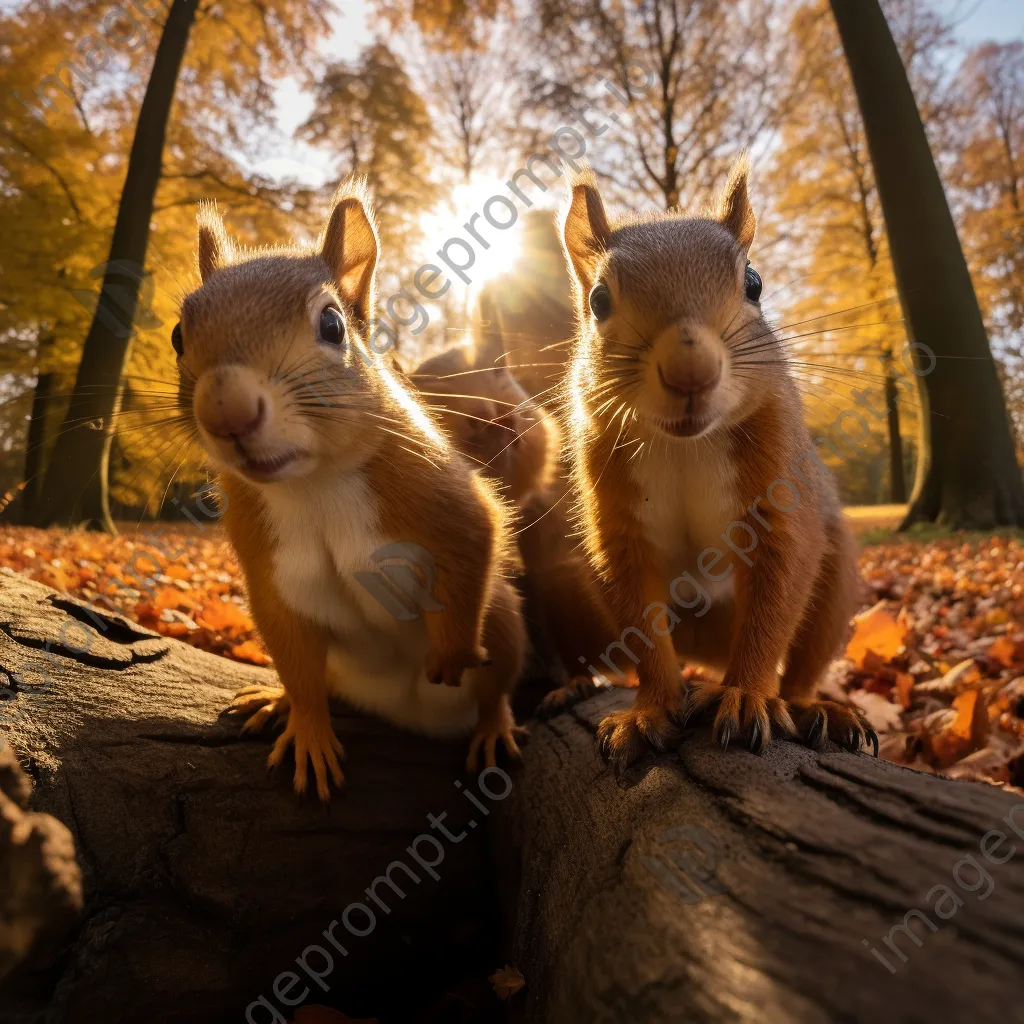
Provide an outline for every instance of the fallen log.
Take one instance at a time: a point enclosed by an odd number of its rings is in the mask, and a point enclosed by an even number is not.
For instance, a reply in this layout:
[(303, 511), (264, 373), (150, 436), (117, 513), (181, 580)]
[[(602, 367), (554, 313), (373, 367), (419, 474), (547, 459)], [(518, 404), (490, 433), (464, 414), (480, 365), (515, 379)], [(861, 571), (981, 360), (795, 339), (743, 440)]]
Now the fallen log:
[[(299, 1002), (329, 1005), (352, 1017), (390, 1022), (443, 1021), (597, 1022), (1017, 1020), (1024, 944), (1024, 797), (985, 785), (931, 778), (863, 756), (777, 743), (763, 757), (715, 748), (698, 728), (675, 751), (643, 762), (617, 780), (595, 751), (594, 730), (603, 713), (631, 699), (629, 693), (602, 694), (533, 729), (523, 768), (473, 779), (462, 771), (464, 745), (429, 742), (340, 709), (334, 723), (347, 748), (346, 787), (328, 807), (293, 796), (289, 770), (266, 774), (267, 741), (240, 737), (239, 723), (220, 714), (234, 689), (273, 678), (267, 671), (224, 661), (105, 614), (98, 626), (83, 605), (18, 577), (0, 580), (0, 666), (7, 676), (0, 728), (33, 781), (32, 813), (58, 819), (72, 834), (86, 892), (81, 918), (54, 913), (42, 944), (0, 985), (1, 1024), (110, 1020), (170, 1024), (289, 1020)], [(526, 978), (503, 1010), (484, 979), (506, 962)], [(9, 895), (0, 869), (0, 908)]]
[(594, 698), (533, 731), (528, 759), (506, 807), (503, 877), (518, 887), (508, 956), (528, 982), (513, 1004), (517, 1021), (667, 1024), (684, 1021), (887, 1022), (1024, 1020), (1020, 994), (1024, 970), (1024, 795), (984, 784), (931, 777), (862, 754), (818, 753), (792, 743), (776, 743), (760, 758), (742, 750), (720, 751), (702, 730), (685, 739), (677, 751), (635, 767), (618, 782), (595, 751), (594, 732), (603, 715), (629, 702), (629, 694), (611, 693)]
[[(334, 1007), (354, 1018), (407, 1021), (445, 1019), (447, 1005), (498, 1005), (485, 980), (496, 964), (498, 914), (486, 833), (483, 816), (465, 796), (478, 787), (463, 771), (466, 743), (435, 743), (342, 711), (333, 720), (347, 750), (345, 787), (328, 806), (292, 793), (290, 766), (267, 775), (268, 740), (240, 736), (240, 723), (221, 714), (236, 688), (275, 681), (272, 673), (204, 653), (20, 578), (0, 577), (0, 665), (7, 699), (0, 706), (0, 733), (33, 780), (32, 810), (58, 819), (70, 830), (85, 883), (85, 909), (54, 956), (30, 958), (0, 986), (0, 1021), (9, 1024), (115, 1021), (131, 1024), (216, 1024), (289, 1020), (300, 1001)], [(14, 885), (5, 859), (0, 865), (0, 887)], [(449, 841), (428, 815), (460, 840)], [(493, 801), (476, 791), (485, 808)]]

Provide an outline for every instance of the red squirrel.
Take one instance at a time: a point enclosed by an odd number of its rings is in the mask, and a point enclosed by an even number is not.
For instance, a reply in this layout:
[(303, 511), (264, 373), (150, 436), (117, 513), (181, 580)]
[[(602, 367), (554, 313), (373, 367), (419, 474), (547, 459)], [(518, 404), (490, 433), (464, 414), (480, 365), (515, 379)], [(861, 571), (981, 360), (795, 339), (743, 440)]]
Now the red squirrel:
[[(827, 736), (850, 750), (877, 739), (857, 711), (815, 698), (814, 685), (842, 643), (859, 596), (855, 548), (829, 475), (815, 459), (784, 349), (761, 313), (761, 279), (747, 259), (757, 223), (749, 200), (747, 163), (734, 167), (717, 207), (696, 218), (673, 211), (609, 219), (593, 172), (575, 175), (562, 230), (565, 253), (574, 274), (578, 332), (567, 382), (570, 440), (581, 524), (591, 561), (601, 576), (640, 682), (634, 706), (603, 719), (597, 732), (602, 752), (621, 769), (650, 749), (663, 749), (693, 713), (714, 713), (713, 735), (723, 747), (736, 738), (758, 752), (775, 736), (797, 735), (816, 746)], [(677, 656), (721, 674), (720, 681), (694, 681), (684, 693)]]
[[(222, 518), (245, 575), (252, 614), (278, 672), (284, 690), (249, 688), (240, 692), (229, 710), (249, 716), (243, 730), (257, 730), (280, 718), (286, 723), (267, 760), (277, 766), (294, 745), (296, 793), (306, 790), (310, 761), (319, 798), (329, 800), (331, 780), (341, 786), (343, 750), (331, 723), (328, 700), (332, 694), (408, 730), (439, 737), (473, 733), (467, 764), (474, 769), (482, 747), (487, 765), (494, 765), (498, 740), (515, 756), (524, 731), (514, 721), (507, 699), (522, 670), (525, 640), (519, 597), (507, 578), (511, 541), (510, 512), (494, 488), (447, 441), (405, 380), (370, 350), (378, 240), (368, 198), (357, 184), (340, 190), (315, 248), (241, 251), (231, 243), (214, 206), (203, 205), (199, 214), (198, 258), (201, 286), (185, 297), (172, 340), (178, 359), (180, 405), (194, 417), (195, 429), (227, 499)], [(428, 595), (419, 612), (399, 618), (359, 578), (380, 577), (377, 560), (387, 551), (410, 552), (406, 575)]]
[(500, 339), (487, 340), (494, 325), (477, 323), (477, 345), (453, 347), (422, 362), (410, 377), (428, 399), (457, 447), (482, 466), (520, 510), (516, 537), (523, 566), (523, 586), (542, 653), (555, 656), (548, 666), (561, 684), (546, 696), (540, 712), (547, 717), (594, 690), (589, 667), (618, 636), (598, 583), (567, 517), (571, 507), (562, 456), (562, 431), (554, 414), (532, 400), (506, 365), (506, 351)]

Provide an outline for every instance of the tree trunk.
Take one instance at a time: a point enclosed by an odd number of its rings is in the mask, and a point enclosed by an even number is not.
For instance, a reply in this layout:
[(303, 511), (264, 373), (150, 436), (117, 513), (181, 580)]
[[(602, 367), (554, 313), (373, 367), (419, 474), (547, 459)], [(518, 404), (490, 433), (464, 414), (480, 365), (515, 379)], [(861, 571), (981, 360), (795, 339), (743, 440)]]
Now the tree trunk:
[(45, 463), (45, 428), (50, 395), (56, 374), (39, 372), (34, 389), (26, 438), (23, 477), (23, 486), (17, 495), (2, 512), (7, 521), (18, 523), (32, 523), (33, 509), (37, 508)]
[[(35, 778), (33, 810), (52, 832), (51, 815), (71, 831), (85, 883), (84, 917), (69, 923), (75, 880), (58, 856), (25, 858), (32, 877), (65, 879), (62, 902), (33, 897), (25, 912), (47, 938), (0, 987), (0, 1024), (86, 1024), (99, 1020), (183, 1024), (284, 1023), (303, 1000), (385, 1024), (490, 1024), (504, 1018), (485, 976), (506, 962), (523, 973), (527, 984), (508, 1004), (512, 1020), (542, 1024), (676, 1024), (680, 1021), (904, 1022), (966, 1020), (1006, 1024), (1019, 1000), (1019, 965), (1024, 954), (1024, 856), (988, 837), (993, 828), (1024, 839), (1024, 799), (994, 787), (929, 777), (870, 758), (776, 742), (763, 757), (716, 748), (703, 730), (690, 733), (677, 752), (637, 765), (619, 783), (597, 753), (593, 732), (602, 715), (632, 699), (628, 692), (605, 693), (534, 729), (521, 768), (486, 779), (463, 774), (464, 743), (429, 742), (352, 713), (335, 713), (335, 726), (347, 749), (345, 786), (328, 807), (291, 792), (291, 763), (267, 775), (268, 739), (242, 737), (238, 723), (219, 715), (236, 687), (273, 681), (272, 673), (214, 657), (109, 615), (93, 621), (85, 606), (26, 579), (0, 576), (0, 666), (17, 681), (0, 707), (0, 728)], [(931, 888), (944, 883), (964, 902), (952, 921), (936, 915)], [(353, 902), (375, 911), (373, 933), (357, 938), (343, 923)], [(912, 915), (911, 934), (892, 932), (905, 962), (883, 941), (913, 907), (928, 915), (936, 931)], [(381, 877), (398, 861), (418, 870), (418, 882), (392, 870), (401, 897)], [(997, 891), (986, 895), (968, 855), (990, 873)], [(0, 910), (10, 895), (6, 860), (0, 860)], [(418, 849), (438, 877), (429, 876), (408, 853), (421, 835)], [(363, 932), (369, 920), (360, 909), (348, 919)], [(323, 935), (328, 929), (348, 952), (342, 956)], [(427, 822), (439, 819), (455, 841)], [(8, 937), (0, 914), (0, 953)]]
[(81, 523), (114, 531), (108, 505), (107, 470), (110, 445), (119, 409), (121, 377), (130, 351), (131, 332), (142, 282), (155, 194), (160, 180), (164, 140), (177, 79), (196, 10), (196, 0), (173, 0), (164, 26), (141, 107), (96, 310), (84, 346), (66, 418), (55, 443), (33, 522), (38, 525)]
[(925, 393), (917, 481), (903, 528), (917, 521), (933, 521), (955, 528), (987, 529), (1003, 525), (1024, 525), (1024, 483), (1016, 459), (1005, 402), (973, 286), (907, 75), (878, 0), (831, 0), (862, 114), (887, 229), (897, 284), (914, 349), (915, 372), (921, 377)]
[(893, 369), (891, 352), (887, 351), (884, 362), (885, 370), (885, 397), (888, 414), (888, 424), (890, 467), (890, 501), (894, 504), (905, 504), (907, 500), (899, 410), (899, 397), (896, 378)]

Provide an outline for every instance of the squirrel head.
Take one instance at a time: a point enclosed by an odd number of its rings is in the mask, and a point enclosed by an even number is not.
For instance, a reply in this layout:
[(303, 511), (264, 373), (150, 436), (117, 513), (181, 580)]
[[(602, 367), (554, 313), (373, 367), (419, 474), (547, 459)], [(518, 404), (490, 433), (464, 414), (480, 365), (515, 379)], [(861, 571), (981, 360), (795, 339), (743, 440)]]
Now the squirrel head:
[(427, 359), (412, 373), (412, 379), (424, 396), (424, 402), (435, 414), (457, 448), (485, 473), (499, 482), (508, 498), (522, 508), (535, 495), (546, 490), (552, 482), (560, 445), (557, 428), (541, 407), (532, 400), (507, 367), (466, 346), (458, 346)]
[(631, 216), (611, 224), (594, 176), (588, 169), (573, 179), (571, 202), (563, 223), (563, 244), (575, 281), (575, 297), (579, 331), (569, 385), (578, 423), (596, 417), (610, 423), (621, 416), (624, 429), (647, 436), (696, 437), (747, 416), (772, 386), (766, 379), (779, 373), (780, 347), (763, 319), (759, 305), (761, 281), (747, 260), (757, 223), (749, 200), (747, 160), (743, 157), (733, 170), (717, 205), (696, 218), (675, 212)]
[(382, 361), (369, 355), (368, 336), (374, 303), (374, 280), (378, 254), (377, 235), (364, 188), (351, 184), (338, 191), (318, 244), (311, 250), (266, 249), (244, 252), (231, 243), (215, 207), (204, 203), (199, 210), (198, 265), (202, 285), (186, 297), (171, 338), (178, 356), (179, 403), (194, 416), (198, 436), (214, 467), (262, 484), (313, 474), (319, 469), (358, 466), (381, 442), (380, 424), (395, 405), (396, 384)]

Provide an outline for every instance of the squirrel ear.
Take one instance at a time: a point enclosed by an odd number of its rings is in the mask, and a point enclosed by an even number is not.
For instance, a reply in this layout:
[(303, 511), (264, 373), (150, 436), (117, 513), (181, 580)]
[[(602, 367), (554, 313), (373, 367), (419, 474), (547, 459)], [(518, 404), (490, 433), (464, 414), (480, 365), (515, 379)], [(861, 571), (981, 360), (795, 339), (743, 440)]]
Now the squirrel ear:
[(374, 305), (373, 294), (374, 276), (378, 255), (378, 243), (376, 231), (367, 207), (369, 200), (362, 184), (354, 183), (342, 187), (335, 198), (329, 219), (320, 242), (320, 251), (344, 297), (354, 308), (357, 317), (364, 322), (369, 321)]
[(198, 226), (198, 265), (201, 279), (204, 284), (216, 270), (228, 264), (231, 257), (231, 244), (215, 202), (200, 202), (197, 216)]
[(718, 221), (732, 233), (744, 250), (749, 250), (754, 238), (756, 227), (756, 219), (750, 202), (748, 189), (749, 167), (748, 157), (745, 153), (736, 163), (730, 172), (726, 186), (719, 201), (717, 216)]
[(585, 296), (593, 285), (595, 270), (600, 259), (606, 248), (611, 230), (594, 173), (588, 166), (570, 179), (572, 194), (571, 203), (562, 226), (562, 237), (565, 251)]

